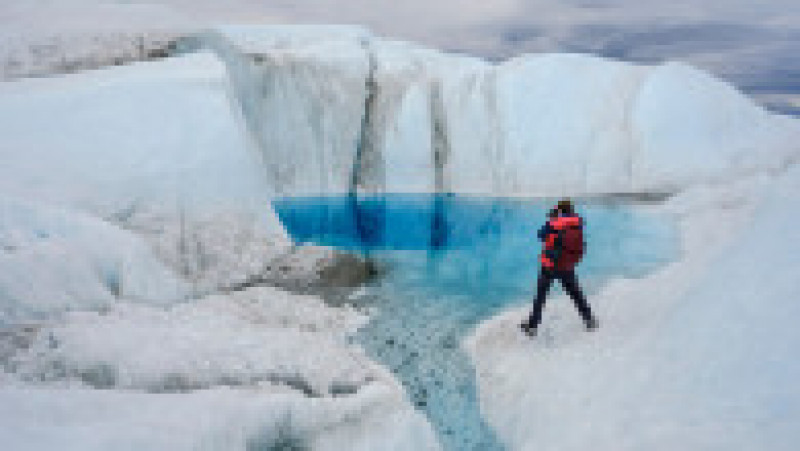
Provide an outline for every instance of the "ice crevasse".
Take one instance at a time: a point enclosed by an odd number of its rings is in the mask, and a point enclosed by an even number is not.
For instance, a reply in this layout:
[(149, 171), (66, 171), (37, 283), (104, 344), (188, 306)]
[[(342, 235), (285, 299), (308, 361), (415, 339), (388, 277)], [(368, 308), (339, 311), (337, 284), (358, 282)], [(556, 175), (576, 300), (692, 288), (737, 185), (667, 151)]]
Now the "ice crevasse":
[(358, 27), (232, 26), (217, 28), (200, 36), (201, 43), (215, 50), (227, 66), (235, 103), (252, 139), (264, 157), (266, 177), (279, 195), (356, 192), (444, 192), (509, 195), (597, 194), (635, 192), (672, 192), (692, 184), (783, 167), (795, 158), (800, 129), (792, 119), (768, 113), (730, 85), (688, 65), (674, 62), (652, 67), (575, 54), (525, 55), (496, 65), (474, 57), (443, 53), (407, 43), (376, 38)]

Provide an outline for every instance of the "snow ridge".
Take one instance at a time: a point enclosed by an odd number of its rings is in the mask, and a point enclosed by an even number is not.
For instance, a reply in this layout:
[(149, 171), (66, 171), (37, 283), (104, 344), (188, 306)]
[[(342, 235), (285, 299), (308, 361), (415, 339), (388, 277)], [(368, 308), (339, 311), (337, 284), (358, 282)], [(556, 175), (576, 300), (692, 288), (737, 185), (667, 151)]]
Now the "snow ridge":
[(58, 34), (30, 39), (23, 37), (0, 39), (0, 54), (3, 58), (0, 62), (0, 80), (8, 81), (29, 77), (50, 76), (125, 64), (140, 61), (149, 61), (167, 57), (174, 53), (181, 36), (180, 32), (119, 32)]

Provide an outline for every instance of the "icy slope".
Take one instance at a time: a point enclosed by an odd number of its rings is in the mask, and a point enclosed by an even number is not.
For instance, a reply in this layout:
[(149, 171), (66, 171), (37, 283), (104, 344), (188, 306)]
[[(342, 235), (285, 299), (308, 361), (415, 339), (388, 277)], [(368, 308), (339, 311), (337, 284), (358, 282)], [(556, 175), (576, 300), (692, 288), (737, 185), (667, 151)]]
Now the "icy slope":
[[(2, 282), (0, 298), (15, 305), (49, 297), (51, 305), (72, 306), (65, 299), (99, 300), (100, 294), (93, 288), (108, 270), (89, 272), (67, 284), (42, 282), (77, 272), (80, 265), (71, 266), (70, 260), (87, 258), (87, 267), (115, 268), (125, 290), (133, 289), (134, 272), (169, 270), (185, 281), (180, 298), (239, 283), (261, 270), (268, 261), (286, 252), (291, 244), (269, 205), (270, 191), (261, 174), (259, 156), (249, 150), (244, 135), (230, 112), (224, 68), (213, 55), (199, 54), (157, 63), (149, 63), (52, 79), (26, 80), (0, 84), (0, 191), (28, 211), (49, 211), (49, 205), (57, 205), (63, 222), (75, 225), (58, 237), (71, 254), (45, 251), (41, 244), (26, 250), (27, 254), (3, 252), (3, 260), (16, 268)], [(10, 215), (3, 218), (7, 233), (38, 227), (44, 232), (61, 227), (43, 213), (32, 216), (34, 222), (23, 223), (26, 216)], [(150, 269), (130, 267), (127, 263), (128, 242), (139, 242), (138, 254), (155, 253)], [(158, 299), (175, 298), (177, 291), (173, 288), (162, 293), (150, 290), (137, 296)], [(108, 298), (132, 293), (103, 294)], [(162, 280), (150, 287), (170, 285)], [(70, 219), (70, 211), (76, 211), (77, 219)], [(25, 278), (9, 276), (19, 271)], [(80, 238), (97, 234), (97, 239)]]
[(195, 206), (205, 209), (234, 202), (233, 206), (253, 209), (268, 197), (259, 173), (252, 167), (258, 164), (258, 157), (247, 152), (246, 143), (229, 111), (223, 66), (210, 54), (198, 54), (192, 56), (52, 79), (28, 80), (0, 84), (0, 122), (4, 160), (0, 188), (6, 193), (76, 206), (107, 215), (117, 213), (125, 203), (181, 204), (189, 211)]
[(485, 322), (466, 343), (477, 366), (482, 406), (490, 422), (513, 449), (578, 450), (770, 449), (787, 450), (796, 448), (800, 415), (800, 362), (796, 351), (800, 338), (797, 327), (800, 262), (800, 241), (794, 230), (800, 206), (800, 170), (796, 165), (776, 177), (762, 176), (689, 190), (659, 209), (681, 221), (685, 257), (649, 278), (613, 281), (590, 301), (600, 315), (601, 329), (591, 335), (582, 331), (577, 315), (567, 299), (555, 298), (548, 305), (541, 335), (534, 340), (525, 339), (516, 328), (531, 307), (508, 312)]
[(408, 44), (375, 38), (362, 29), (345, 27), (222, 27), (199, 38), (226, 61), (234, 94), (247, 128), (264, 157), (266, 176), (276, 191), (286, 194), (359, 191), (443, 191), (522, 195), (673, 191), (695, 183), (780, 167), (797, 157), (800, 128), (796, 121), (767, 113), (729, 85), (679, 62), (650, 68), (575, 54), (527, 55), (496, 66), (474, 58), (445, 54)]

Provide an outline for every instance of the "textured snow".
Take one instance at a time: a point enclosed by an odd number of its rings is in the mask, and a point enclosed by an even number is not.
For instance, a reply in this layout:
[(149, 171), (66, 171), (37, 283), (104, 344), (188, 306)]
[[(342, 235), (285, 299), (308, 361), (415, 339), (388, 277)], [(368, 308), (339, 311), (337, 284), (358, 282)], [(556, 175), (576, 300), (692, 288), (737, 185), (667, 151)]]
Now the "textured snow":
[[(210, 54), (199, 54), (157, 63), (150, 63), (53, 79), (24, 80), (0, 85), (0, 133), (2, 137), (3, 164), (0, 168), (0, 191), (30, 205), (56, 205), (64, 211), (75, 210), (85, 231), (75, 236), (71, 251), (83, 250), (107, 263), (93, 263), (97, 267), (124, 264), (124, 257), (102, 249), (126, 249), (126, 233), (135, 235), (137, 241), (149, 245), (164, 264), (152, 266), (155, 273), (165, 265), (190, 283), (186, 292), (196, 294), (242, 282), (259, 271), (271, 260), (287, 252), (292, 244), (269, 205), (270, 192), (261, 174), (259, 156), (250, 151), (245, 138), (230, 111), (223, 66)], [(72, 282), (70, 291), (65, 284), (30, 284), (31, 280), (50, 280), (79, 269), (70, 267), (69, 257), (39, 254), (29, 253), (24, 267), (19, 253), (6, 257), (26, 278), (6, 277), (0, 292), (35, 293), (27, 302), (49, 296), (54, 306), (61, 298), (97, 300), (95, 285)], [(86, 216), (91, 216), (108, 239), (92, 244)], [(177, 292), (174, 288), (163, 293), (129, 291), (139, 297), (170, 298)], [(7, 228), (35, 227), (11, 216)], [(65, 291), (57, 297), (53, 290)]]
[(310, 449), (328, 451), (342, 450), (369, 451), (377, 449), (396, 450), (436, 450), (435, 439), (422, 416), (409, 407), (397, 407), (403, 402), (401, 391), (374, 383), (352, 397), (316, 399), (290, 393), (221, 388), (181, 394), (147, 394), (123, 391), (74, 389), (66, 390), (27, 388), (0, 388), (0, 415), (3, 419), (0, 435), (6, 448), (20, 451), (50, 449), (100, 450), (117, 449), (179, 450)]
[(797, 158), (800, 129), (796, 120), (768, 113), (729, 85), (680, 62), (647, 67), (582, 55), (557, 54), (527, 55), (496, 65), (473, 58), (441, 53), (407, 43), (383, 40), (354, 27), (262, 27), (228, 26), (208, 33), (201, 40), (226, 60), (234, 93), (248, 131), (261, 151), (273, 189), (286, 194), (360, 191), (383, 192), (436, 191), (512, 195), (592, 194), (618, 192), (672, 192), (700, 183), (780, 168)]
[(0, 80), (11, 80), (23, 77), (49, 76), (164, 57), (172, 48), (179, 37), (199, 28), (198, 23), (171, 8), (153, 3), (149, 4), (74, 1), (64, 2), (54, 2), (33, 0), (24, 2), (4, 2), (0, 8)]
[(557, 298), (548, 303), (541, 333), (535, 340), (524, 339), (517, 327), (531, 307), (512, 310), (484, 322), (465, 343), (477, 367), (483, 411), (511, 449), (729, 449), (793, 449), (800, 438), (796, 425), (800, 414), (800, 391), (797, 386), (800, 364), (795, 351), (800, 338), (796, 328), (800, 242), (793, 230), (798, 219), (800, 171), (795, 166), (776, 177), (762, 176), (689, 190), (658, 209), (678, 220), (682, 228), (684, 255), (680, 260), (645, 279), (619, 279), (609, 284), (590, 300), (600, 319), (601, 329), (591, 334), (584, 332), (569, 300)]
[(42, 314), (73, 308), (99, 307), (111, 304), (121, 297), (151, 301), (173, 301), (186, 296), (188, 292), (187, 284), (165, 266), (153, 253), (143, 240), (101, 220), (81, 213), (52, 207), (45, 207), (0, 197), (0, 324), (35, 314)]
[(0, 390), (2, 424), (0, 438), (10, 449), (30, 450), (66, 446), (70, 449), (257, 449), (292, 445), (321, 450), (439, 449), (434, 434), (421, 413), (415, 411), (406, 400), (402, 389), (386, 370), (368, 360), (360, 348), (349, 343), (348, 337), (367, 317), (351, 309), (326, 307), (318, 298), (292, 295), (276, 289), (264, 287), (231, 294), (209, 297), (164, 308), (126, 302), (98, 311), (71, 312), (60, 318), (34, 325), (7, 327), (0, 336), (0, 351), (4, 373)]
[(8, 369), (21, 380), (52, 384), (74, 382), (96, 388), (113, 388), (157, 392), (192, 391), (220, 385), (233, 386), (252, 386), (281, 384), (311, 396), (329, 396), (354, 393), (369, 382), (377, 380), (390, 381), (382, 371), (370, 362), (354, 347), (348, 347), (346, 337), (367, 318), (351, 310), (326, 308), (319, 299), (292, 295), (277, 289), (264, 287), (226, 295), (218, 295), (161, 308), (134, 303), (121, 302), (100, 311), (69, 312), (57, 322), (41, 326), (26, 348), (15, 353), (6, 363)]

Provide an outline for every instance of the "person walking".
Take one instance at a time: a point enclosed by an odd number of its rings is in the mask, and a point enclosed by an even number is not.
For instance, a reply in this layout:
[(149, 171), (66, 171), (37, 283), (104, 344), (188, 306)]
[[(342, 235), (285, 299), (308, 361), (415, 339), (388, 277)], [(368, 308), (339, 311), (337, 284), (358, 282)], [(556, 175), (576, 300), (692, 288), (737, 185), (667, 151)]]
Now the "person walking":
[(572, 201), (563, 198), (549, 213), (547, 223), (538, 231), (538, 237), (543, 243), (543, 249), (540, 259), (541, 266), (538, 279), (536, 296), (533, 303), (533, 309), (528, 319), (520, 325), (524, 333), (530, 336), (535, 336), (540, 323), (547, 294), (554, 280), (559, 280), (567, 294), (571, 297), (586, 326), (587, 330), (595, 330), (599, 325), (579, 285), (575, 272), (575, 267), (583, 257), (585, 243), (583, 239), (583, 219), (575, 213)]

